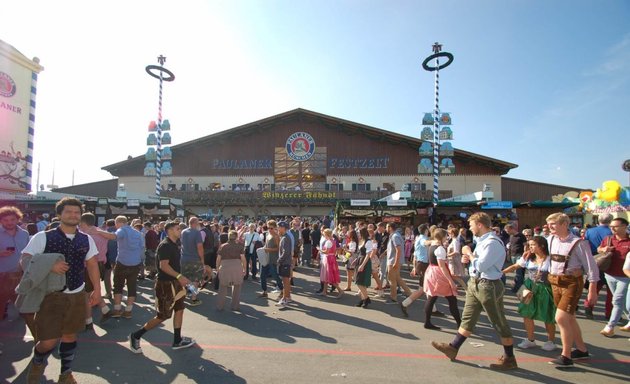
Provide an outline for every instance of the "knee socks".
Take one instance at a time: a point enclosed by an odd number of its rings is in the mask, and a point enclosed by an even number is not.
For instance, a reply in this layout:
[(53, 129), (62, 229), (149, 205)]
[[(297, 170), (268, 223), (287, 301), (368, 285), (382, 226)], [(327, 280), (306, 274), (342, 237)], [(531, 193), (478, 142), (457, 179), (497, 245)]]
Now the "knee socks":
[(61, 342), (59, 346), (59, 354), (61, 361), (61, 374), (66, 372), (71, 371), (71, 366), (74, 359), (76, 349), (77, 345), (77, 341), (71, 343)]
[(40, 352), (35, 348), (34, 347), (34, 351), (33, 360), (32, 358), (33, 363), (39, 365), (48, 363), (47, 362), (48, 356), (52, 353), (52, 349), (48, 351), (44, 352)]
[(133, 333), (133, 336), (134, 338), (139, 340), (147, 331), (144, 327), (141, 327), (140, 329)]
[(506, 357), (514, 357), (513, 349), (513, 345), (509, 345), (511, 346), (503, 346), (504, 348), (504, 352)]
[(454, 339), (449, 345), (458, 350), (463, 344), (467, 338), (459, 333), (457, 333)]

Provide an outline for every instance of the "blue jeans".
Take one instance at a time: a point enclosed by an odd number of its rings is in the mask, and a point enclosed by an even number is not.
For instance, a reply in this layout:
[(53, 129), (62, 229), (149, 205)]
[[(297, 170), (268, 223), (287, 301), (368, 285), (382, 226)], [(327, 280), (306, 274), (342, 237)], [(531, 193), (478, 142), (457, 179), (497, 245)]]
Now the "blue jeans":
[(630, 282), (630, 278), (624, 277), (615, 277), (608, 274), (605, 274), (606, 283), (613, 295), (612, 302), (613, 307), (609, 321), (607, 325), (608, 327), (613, 328), (616, 326), (624, 311), (630, 312), (630, 296), (628, 292)]
[(278, 290), (283, 290), (283, 284), (281, 279), (278, 274), (278, 269), (277, 265), (273, 264), (269, 264), (261, 267), (260, 276), (261, 288), (263, 292), (267, 292), (267, 277), (271, 276), (276, 281)]
[(387, 284), (388, 279), (387, 272), (387, 256), (383, 255), (381, 260), (380, 261), (380, 277), (383, 287)]
[(245, 254), (246, 260), (246, 271), (245, 275), (246, 279), (249, 274), (250, 268), (250, 262), (251, 264), (251, 277), (255, 277), (258, 271), (257, 268), (257, 255), (255, 251), (251, 253), (250, 254), (249, 249), (248, 248)]
[(312, 253), (311, 249), (312, 245), (310, 244), (303, 244), (302, 259), (302, 265), (306, 265), (310, 263), (311, 261)]

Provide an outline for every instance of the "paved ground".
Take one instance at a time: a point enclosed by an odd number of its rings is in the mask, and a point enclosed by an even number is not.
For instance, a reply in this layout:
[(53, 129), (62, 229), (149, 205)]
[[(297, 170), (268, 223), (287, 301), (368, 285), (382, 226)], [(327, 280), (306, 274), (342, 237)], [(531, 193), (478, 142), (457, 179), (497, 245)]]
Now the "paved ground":
[[(540, 382), (551, 383), (621, 383), (630, 381), (630, 334), (608, 339), (598, 334), (603, 325), (601, 305), (596, 312), (601, 316), (594, 321), (578, 318), (593, 356), (591, 360), (579, 363), (571, 371), (561, 371), (546, 363), (560, 352), (546, 352), (540, 349), (515, 350), (520, 369), (506, 373), (497, 373), (487, 368), (502, 352), (494, 332), (484, 316), (474, 336), (461, 348), (458, 362), (451, 362), (429, 345), (431, 340), (450, 341), (455, 333), (454, 320), (436, 318), (434, 324), (443, 327), (443, 331), (428, 331), (422, 328), (424, 299), (410, 307), (410, 319), (404, 319), (397, 305), (386, 305), (382, 299), (374, 299), (369, 309), (354, 307), (359, 298), (350, 293), (338, 300), (316, 296), (312, 293), (319, 285), (315, 270), (302, 268), (297, 275), (294, 296), (296, 303), (285, 309), (276, 308), (273, 301), (255, 298), (260, 284), (247, 280), (243, 291), (241, 313), (215, 311), (213, 293), (205, 291), (200, 295), (203, 305), (185, 310), (183, 335), (195, 337), (199, 345), (185, 350), (171, 351), (172, 323), (149, 332), (142, 341), (143, 355), (132, 354), (127, 347), (127, 335), (153, 316), (151, 301), (151, 281), (140, 283), (141, 297), (132, 319), (113, 319), (102, 326), (96, 325), (95, 332), (80, 334), (78, 355), (74, 364), (75, 377), (82, 383), (406, 383), (416, 382), (434, 383), (464, 380), (468, 383)], [(23, 383), (34, 344), (21, 320), (0, 322), (0, 381)], [(509, 295), (506, 308), (518, 343), (524, 335), (522, 322), (515, 310), (516, 299)], [(56, 354), (50, 358), (46, 374), (48, 384), (57, 379), (60, 365)], [(544, 329), (540, 325), (537, 329), (537, 340), (544, 340)], [(448, 313), (446, 303), (439, 300), (438, 309)], [(460, 296), (460, 310), (464, 304)]]

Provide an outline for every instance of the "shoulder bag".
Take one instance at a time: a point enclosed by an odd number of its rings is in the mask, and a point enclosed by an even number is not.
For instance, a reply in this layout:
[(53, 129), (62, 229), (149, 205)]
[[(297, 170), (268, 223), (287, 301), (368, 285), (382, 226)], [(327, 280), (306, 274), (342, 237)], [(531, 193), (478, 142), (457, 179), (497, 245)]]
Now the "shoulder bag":
[[(610, 267), (612, 263), (612, 258), (613, 254), (612, 251), (604, 252), (595, 255), (595, 260), (598, 267), (600, 271), (604, 272), (608, 270)], [(610, 247), (612, 243), (612, 236), (610, 236), (606, 239), (608, 239), (607, 243), (607, 247)]]

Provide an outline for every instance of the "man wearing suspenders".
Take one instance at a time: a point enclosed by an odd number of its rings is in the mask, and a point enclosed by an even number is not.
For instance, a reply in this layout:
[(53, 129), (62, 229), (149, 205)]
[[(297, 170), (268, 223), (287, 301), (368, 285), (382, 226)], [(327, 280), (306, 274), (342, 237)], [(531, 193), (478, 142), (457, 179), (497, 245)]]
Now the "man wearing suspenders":
[[(546, 221), (550, 229), (551, 235), (548, 239), (551, 258), (551, 269), (549, 277), (553, 293), (554, 301), (557, 308), (555, 319), (560, 330), (562, 345), (562, 354), (556, 359), (548, 363), (555, 365), (559, 368), (569, 368), (573, 366), (573, 360), (586, 359), (590, 356), (583, 340), (581, 330), (576, 320), (575, 314), (578, 303), (584, 287), (584, 280), (583, 275), (585, 271), (590, 284), (587, 299), (589, 306), (595, 306), (597, 299), (597, 283), (599, 279), (599, 270), (593, 256), (589, 245), (569, 231), (570, 219), (566, 214), (556, 213), (547, 217)], [(575, 342), (576, 350), (571, 350)]]

